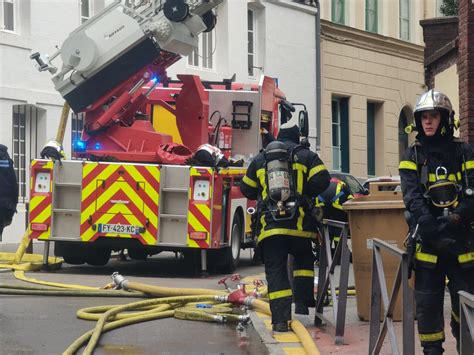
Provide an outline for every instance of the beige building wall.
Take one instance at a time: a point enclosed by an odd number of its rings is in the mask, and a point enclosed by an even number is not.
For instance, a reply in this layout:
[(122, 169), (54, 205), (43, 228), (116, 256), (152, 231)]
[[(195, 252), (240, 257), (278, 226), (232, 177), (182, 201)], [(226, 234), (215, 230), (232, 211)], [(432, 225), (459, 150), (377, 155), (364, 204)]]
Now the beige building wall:
[[(438, 4), (436, 0), (409, 0), (410, 31), (410, 37), (409, 41), (413, 43), (423, 45), (423, 37), (422, 28), (418, 25), (421, 19), (436, 17)], [(399, 38), (399, 16), (400, 4), (399, 0), (378, 0), (377, 4), (378, 8), (378, 33), (385, 36), (395, 38)], [(345, 25), (351, 27), (361, 30), (365, 30), (365, 10), (366, 0), (345, 0), (345, 9)], [(332, 21), (332, 4), (334, 0), (321, 0), (321, 19)]]
[(411, 113), (417, 97), (424, 91), (423, 47), (418, 45), (334, 24), (326, 21), (322, 21), (322, 41), (321, 45), (322, 63), (322, 121), (321, 152), (323, 160), (328, 167), (332, 168), (332, 116), (331, 103), (332, 97), (348, 97), (349, 115), (349, 151), (350, 173), (359, 177), (367, 177), (367, 102), (373, 102), (377, 104), (375, 128), (375, 140), (376, 148), (375, 159), (376, 175), (397, 174), (399, 161), (398, 144), (398, 123), (400, 112), (408, 107)]

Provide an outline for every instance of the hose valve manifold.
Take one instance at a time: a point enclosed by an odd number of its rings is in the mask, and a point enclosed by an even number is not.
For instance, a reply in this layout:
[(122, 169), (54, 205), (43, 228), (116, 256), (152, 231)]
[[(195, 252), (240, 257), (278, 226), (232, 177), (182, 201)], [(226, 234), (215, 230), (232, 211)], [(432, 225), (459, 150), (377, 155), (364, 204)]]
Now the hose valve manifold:
[(128, 290), (128, 280), (125, 279), (122, 275), (117, 272), (114, 272), (111, 277), (115, 286), (115, 289), (121, 289)]

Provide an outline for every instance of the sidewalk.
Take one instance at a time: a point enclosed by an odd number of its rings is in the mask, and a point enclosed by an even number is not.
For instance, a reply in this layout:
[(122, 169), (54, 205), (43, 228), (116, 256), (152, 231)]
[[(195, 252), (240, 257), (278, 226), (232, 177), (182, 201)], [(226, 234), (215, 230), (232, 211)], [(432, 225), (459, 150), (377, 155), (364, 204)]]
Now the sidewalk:
[[(328, 323), (319, 327), (314, 327), (314, 308), (310, 309), (310, 315), (305, 316), (299, 315), (294, 315), (294, 319), (299, 320), (308, 330), (321, 354), (345, 354), (350, 355), (368, 354), (369, 331), (369, 322), (359, 320), (355, 296), (349, 296), (347, 300), (346, 317), (344, 336), (344, 345), (335, 345), (335, 329), (332, 306), (324, 307), (324, 316)], [(293, 355), (304, 354), (301, 345), (293, 333), (289, 333), (285, 336), (277, 333), (272, 335), (270, 324), (270, 317), (258, 313), (251, 318), (257, 331), (258, 331), (270, 354), (289, 354)], [(456, 349), (456, 342), (451, 333), (450, 323), (450, 305), (451, 305), (449, 293), (445, 291), (444, 311), (446, 340), (443, 345), (446, 354), (457, 354)], [(402, 322), (394, 322), (399, 353), (402, 354), (403, 339), (401, 334), (402, 328)], [(380, 354), (388, 355), (392, 354), (388, 332), (385, 337), (384, 344)], [(421, 347), (418, 341), (417, 328), (415, 323), (415, 355), (423, 354)], [(354, 285), (352, 267), (351, 268), (349, 279), (349, 285)], [(336, 276), (338, 276), (338, 266), (336, 269)], [(366, 302), (370, 302), (369, 298)]]

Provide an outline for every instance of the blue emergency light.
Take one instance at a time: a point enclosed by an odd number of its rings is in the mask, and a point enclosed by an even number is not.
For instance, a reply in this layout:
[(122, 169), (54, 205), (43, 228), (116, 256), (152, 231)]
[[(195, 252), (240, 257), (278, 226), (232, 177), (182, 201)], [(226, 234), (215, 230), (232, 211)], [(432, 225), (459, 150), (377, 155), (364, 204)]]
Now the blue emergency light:
[(85, 152), (86, 150), (86, 142), (81, 140), (76, 140), (73, 145), (74, 151), (77, 152)]

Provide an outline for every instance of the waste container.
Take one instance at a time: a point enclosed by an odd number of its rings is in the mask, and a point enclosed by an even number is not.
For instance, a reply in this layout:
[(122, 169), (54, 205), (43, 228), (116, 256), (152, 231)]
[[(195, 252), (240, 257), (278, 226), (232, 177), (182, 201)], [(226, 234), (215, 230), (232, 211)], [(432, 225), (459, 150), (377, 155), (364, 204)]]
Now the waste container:
[[(362, 320), (369, 321), (370, 311), (372, 263), (372, 239), (377, 238), (404, 250), (403, 244), (408, 232), (408, 226), (404, 217), (404, 205), (401, 191), (379, 191), (380, 187), (388, 183), (371, 183), (369, 195), (354, 199), (343, 204), (343, 210), (347, 211), (349, 218), (349, 223), (352, 251), (358, 316)], [(400, 259), (382, 250), (381, 252), (389, 297), (390, 296)], [(401, 296), (399, 293), (394, 313), (394, 320), (401, 320)]]

